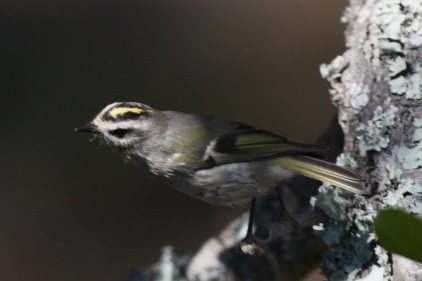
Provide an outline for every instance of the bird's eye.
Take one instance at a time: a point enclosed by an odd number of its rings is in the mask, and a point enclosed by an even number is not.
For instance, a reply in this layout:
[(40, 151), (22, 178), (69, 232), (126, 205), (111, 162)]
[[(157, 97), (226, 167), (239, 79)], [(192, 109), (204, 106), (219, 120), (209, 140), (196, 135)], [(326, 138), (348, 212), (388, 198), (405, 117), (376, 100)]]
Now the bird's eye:
[(132, 131), (131, 129), (123, 129), (119, 128), (121, 129), (117, 129), (111, 130), (110, 129), (109, 134), (114, 136), (115, 137), (120, 138), (124, 138), (126, 134)]

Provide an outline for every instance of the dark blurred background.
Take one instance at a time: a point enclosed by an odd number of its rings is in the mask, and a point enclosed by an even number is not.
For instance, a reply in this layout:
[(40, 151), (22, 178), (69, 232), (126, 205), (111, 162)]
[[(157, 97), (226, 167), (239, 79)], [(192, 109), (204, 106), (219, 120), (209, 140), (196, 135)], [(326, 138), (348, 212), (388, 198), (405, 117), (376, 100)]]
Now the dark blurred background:
[(72, 129), (89, 120), (107, 104), (116, 101), (139, 101), (157, 108), (208, 113), (242, 121), (286, 136), (296, 141), (313, 142), (326, 127), (334, 112), (327, 93), (328, 85), (320, 78), (319, 65), (332, 59), (343, 50), (343, 27), (338, 20), (347, 1), (330, 0), (322, 1), (291, 0), (287, 1), (218, 0), (208, 1), (178, 0), (133, 1), (77, 0), (48, 0), (32, 1), (0, 0), (1, 115), (0, 234), (0, 280), (62, 280), (101, 280), (106, 281), (123, 280), (132, 269), (147, 265), (157, 260), (162, 246), (172, 244), (177, 254), (193, 254), (207, 237), (215, 234), (245, 208), (234, 209), (213, 207), (158, 184), (105, 148), (89, 142), (87, 136), (75, 134)]

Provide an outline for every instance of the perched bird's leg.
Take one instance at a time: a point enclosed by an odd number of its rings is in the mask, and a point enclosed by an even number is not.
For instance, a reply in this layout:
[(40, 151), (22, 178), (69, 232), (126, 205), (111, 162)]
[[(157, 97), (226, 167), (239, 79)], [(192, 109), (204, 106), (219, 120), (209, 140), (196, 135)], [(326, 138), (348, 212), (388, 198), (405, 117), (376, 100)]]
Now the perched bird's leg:
[(277, 194), (279, 199), (281, 212), (281, 217), (289, 222), (295, 230), (294, 232), (298, 233), (300, 229), (300, 225), (299, 224), (291, 215), (289, 211), (286, 207), (283, 201), (283, 200), (279, 185), (276, 188), (275, 186), (276, 192)]
[(253, 240), (253, 229), (254, 217), (256, 202), (256, 198), (253, 198), (251, 201), (249, 218), (248, 225), (247, 233), (243, 241), (248, 242), (252, 242)]
[(256, 241), (253, 234), (253, 230), (254, 218), (256, 202), (256, 198), (253, 198), (251, 202), (249, 218), (247, 232), (245, 238), (241, 241), (240, 245), (240, 249), (243, 253), (253, 255), (260, 255), (264, 254), (264, 250), (261, 247)]

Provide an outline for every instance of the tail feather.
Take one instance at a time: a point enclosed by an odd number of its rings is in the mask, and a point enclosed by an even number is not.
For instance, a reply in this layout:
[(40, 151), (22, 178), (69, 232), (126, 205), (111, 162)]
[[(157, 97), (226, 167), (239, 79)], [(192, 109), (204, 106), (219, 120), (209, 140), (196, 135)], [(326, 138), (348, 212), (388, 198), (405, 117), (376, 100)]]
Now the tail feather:
[(277, 159), (277, 163), (284, 168), (294, 172), (320, 181), (325, 183), (334, 185), (349, 191), (360, 194), (367, 194), (369, 193), (366, 187), (367, 182), (365, 173), (349, 168), (340, 166), (318, 159), (306, 156), (294, 155), (296, 156), (284, 156)]

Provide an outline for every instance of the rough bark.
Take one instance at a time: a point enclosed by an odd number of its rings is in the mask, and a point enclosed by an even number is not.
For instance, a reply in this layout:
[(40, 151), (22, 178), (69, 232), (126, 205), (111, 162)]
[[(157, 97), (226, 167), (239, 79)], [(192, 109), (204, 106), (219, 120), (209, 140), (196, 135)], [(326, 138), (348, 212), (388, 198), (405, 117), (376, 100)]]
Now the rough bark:
[[(328, 64), (321, 66), (321, 73), (331, 84), (330, 92), (332, 100), (338, 109), (338, 121), (344, 133), (344, 149), (336, 163), (366, 170), (372, 183), (372, 194), (368, 196), (353, 195), (328, 186), (322, 186), (312, 203), (327, 214), (329, 219), (317, 211), (310, 210), (306, 204), (313, 194), (305, 191), (311, 186), (318, 187), (315, 182), (297, 178), (283, 186), (284, 196), (291, 205), (287, 206), (306, 229), (298, 234), (286, 235), (295, 230), (290, 224), (278, 221), (279, 210), (276, 195), (270, 195), (262, 200), (258, 209), (257, 222), (266, 226), (257, 233), (260, 240), (275, 240), (264, 245), (265, 256), (248, 256), (238, 251), (238, 244), (246, 232), (247, 216), (243, 215), (232, 223), (216, 237), (210, 238), (193, 258), (176, 259), (168, 248), (165, 252), (161, 261), (154, 267), (132, 276), (134, 280), (296, 280), (319, 262), (324, 248), (308, 225), (319, 224), (314, 229), (330, 249), (323, 256), (321, 265), (325, 276), (330, 280), (394, 280), (422, 280), (422, 266), (416, 262), (388, 253), (377, 244), (372, 225), (373, 220), (379, 210), (389, 206), (400, 207), (418, 215), (422, 214), (422, 2), (418, 0), (350, 0), (350, 4), (341, 20), (346, 24), (346, 51)], [(325, 143), (339, 142), (340, 136), (335, 130), (325, 136)]]
[[(346, 51), (329, 64), (321, 67), (323, 76), (330, 81), (332, 88), (330, 92), (333, 101), (338, 108), (340, 124), (345, 134), (345, 148), (341, 161), (362, 167), (373, 167), (369, 174), (373, 182), (373, 194), (366, 198), (358, 196), (352, 201), (345, 201), (346, 197), (333, 190), (324, 189), (318, 196), (316, 205), (321, 207), (337, 221), (343, 221), (343, 232), (331, 234), (339, 240), (336, 250), (327, 255), (323, 262), (324, 273), (331, 280), (360, 280), (366, 276), (372, 280), (396, 280), (422, 280), (422, 267), (416, 263), (388, 253), (376, 244), (376, 238), (373, 233), (372, 224), (374, 218), (380, 209), (391, 206), (405, 209), (417, 215), (422, 215), (422, 189), (421, 185), (422, 145), (422, 2), (407, 0), (351, 0), (343, 18), (346, 25)], [(325, 231), (324, 236), (330, 235), (330, 231)], [(339, 208), (333, 209), (336, 204)]]

